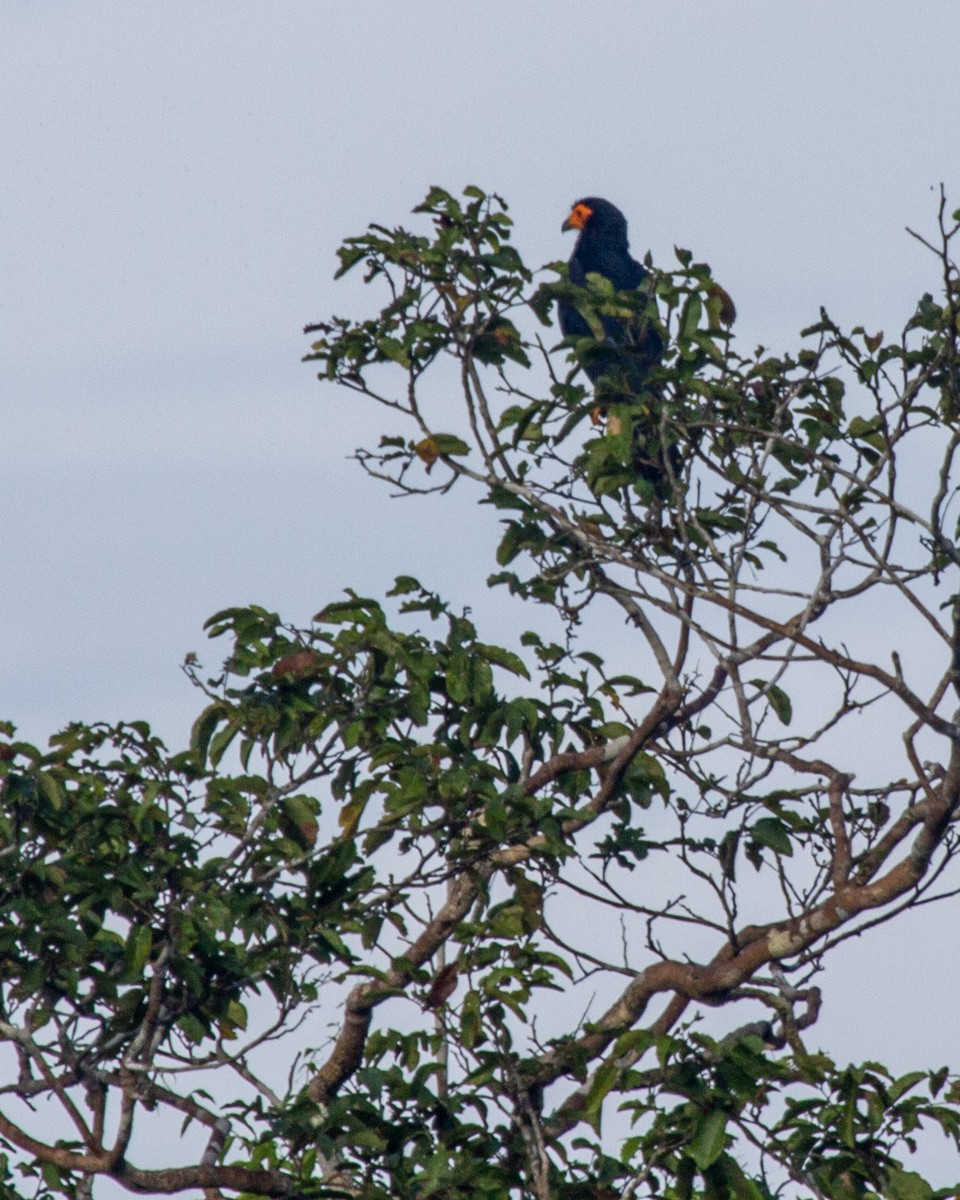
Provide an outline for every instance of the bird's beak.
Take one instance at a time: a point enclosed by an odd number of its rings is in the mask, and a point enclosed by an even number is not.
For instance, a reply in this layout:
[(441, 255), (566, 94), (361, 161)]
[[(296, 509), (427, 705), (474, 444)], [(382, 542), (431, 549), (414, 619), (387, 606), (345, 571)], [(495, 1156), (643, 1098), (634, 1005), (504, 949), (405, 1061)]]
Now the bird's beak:
[(592, 213), (592, 209), (582, 203), (577, 203), (561, 226), (561, 232), (565, 232), (572, 229), (582, 230)]

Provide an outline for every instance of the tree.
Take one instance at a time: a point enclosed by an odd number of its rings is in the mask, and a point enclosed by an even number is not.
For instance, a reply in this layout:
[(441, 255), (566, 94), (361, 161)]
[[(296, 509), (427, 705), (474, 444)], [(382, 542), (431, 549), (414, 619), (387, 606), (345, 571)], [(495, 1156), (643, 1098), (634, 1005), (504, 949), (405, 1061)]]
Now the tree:
[[(941, 201), (935, 255), (942, 277), (893, 341), (819, 317), (792, 356), (736, 350), (727, 296), (686, 250), (637, 293), (617, 293), (599, 276), (574, 289), (560, 264), (538, 285), (512, 245), (505, 203), (472, 187), (460, 199), (435, 187), (418, 210), (427, 233), (376, 226), (343, 244), (340, 274), (360, 266), (386, 301), (374, 316), (311, 327), (322, 378), (384, 408), (396, 427), (357, 455), (365, 470), (407, 493), (472, 487), (504, 527), (490, 586), (505, 589), (533, 626), (509, 647), (487, 642), (471, 617), (407, 576), (381, 601), (346, 591), (302, 630), (255, 606), (217, 613), (208, 628), (232, 641), (224, 669), (212, 679), (193, 658), (186, 668), (206, 699), (187, 750), (171, 754), (143, 724), (68, 727), (44, 751), (9, 738), (2, 746), (2, 1013), (8, 1069), (0, 1100), (6, 1195), (26, 1176), (37, 1195), (87, 1196), (102, 1175), (136, 1191), (274, 1196), (610, 1198), (614, 1197), (935, 1196), (908, 1158), (919, 1129), (938, 1128), (960, 1147), (960, 1079), (933, 1063), (897, 1079), (879, 1063), (837, 1063), (811, 1047), (821, 999), (816, 980), (832, 948), (854, 934), (891, 939), (901, 912), (953, 896), (960, 787), (960, 598), (957, 543), (960, 286), (951, 248), (960, 227)], [(597, 347), (586, 337), (556, 350), (550, 315), (560, 297), (576, 305), (596, 332), (604, 315), (655, 328), (665, 348), (635, 393), (615, 379), (601, 408), (577, 365)], [(172, 1147), (162, 1168), (137, 1165), (164, 1138)], [(181, 1147), (169, 1114), (187, 1128)]]

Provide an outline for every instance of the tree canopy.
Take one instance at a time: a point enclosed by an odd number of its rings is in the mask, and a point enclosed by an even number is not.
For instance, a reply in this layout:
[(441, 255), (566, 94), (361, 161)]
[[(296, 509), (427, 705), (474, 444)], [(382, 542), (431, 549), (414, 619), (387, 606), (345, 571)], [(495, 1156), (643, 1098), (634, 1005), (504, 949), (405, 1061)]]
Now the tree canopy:
[[(502, 533), (488, 582), (517, 607), (519, 636), (510, 641), (483, 628), (482, 603), (465, 612), (410, 574), (383, 596), (330, 595), (307, 629), (255, 605), (216, 613), (208, 631), (229, 644), (222, 670), (184, 664), (203, 699), (188, 748), (170, 752), (143, 723), (69, 726), (38, 749), (4, 728), (0, 825), (0, 1033), (6, 1067), (0, 1090), (5, 1195), (90, 1196), (104, 1177), (136, 1192), (391, 1198), (866, 1197), (924, 1200), (939, 1193), (911, 1152), (924, 1129), (960, 1146), (960, 1076), (939, 1062), (897, 1076), (880, 1062), (837, 1062), (816, 1047), (821, 978), (835, 946), (861, 933), (885, 955), (901, 913), (955, 911), (960, 785), (960, 470), (960, 282), (952, 254), (960, 219), (942, 200), (929, 248), (934, 281), (895, 337), (840, 326), (823, 310), (790, 354), (737, 348), (730, 298), (688, 250), (627, 293), (595, 274), (577, 288), (560, 263), (534, 275), (513, 245), (506, 203), (471, 186), (460, 196), (433, 187), (410, 228), (375, 226), (343, 243), (338, 274), (361, 269), (372, 293), (370, 316), (309, 326), (324, 399), (353, 393), (371, 437), (356, 459), (392, 492), (423, 493), (422, 523), (442, 520), (451, 490), (469, 488)], [(658, 340), (659, 356), (640, 377), (604, 338), (604, 317)], [(575, 306), (592, 332), (557, 345), (556, 302)], [(580, 369), (602, 346), (603, 373), (595, 387)]]

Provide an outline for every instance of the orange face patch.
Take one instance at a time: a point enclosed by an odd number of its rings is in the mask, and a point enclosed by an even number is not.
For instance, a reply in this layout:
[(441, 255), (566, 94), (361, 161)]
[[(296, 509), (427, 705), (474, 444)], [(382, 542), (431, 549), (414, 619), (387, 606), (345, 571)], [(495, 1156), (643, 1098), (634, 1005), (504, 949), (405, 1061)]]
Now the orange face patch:
[(570, 229), (575, 229), (582, 230), (588, 220), (593, 215), (593, 210), (587, 205), (583, 203), (577, 203), (573, 208), (569, 215), (564, 222), (562, 227), (562, 231), (566, 231)]

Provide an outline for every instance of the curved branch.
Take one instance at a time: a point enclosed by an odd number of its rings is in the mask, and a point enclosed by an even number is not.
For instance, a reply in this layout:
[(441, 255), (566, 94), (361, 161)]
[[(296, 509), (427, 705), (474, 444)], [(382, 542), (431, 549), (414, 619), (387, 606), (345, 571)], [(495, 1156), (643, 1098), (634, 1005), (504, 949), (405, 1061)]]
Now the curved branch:
[[(576, 1063), (588, 1062), (604, 1052), (620, 1034), (632, 1027), (642, 1016), (650, 1000), (659, 992), (675, 993), (656, 1027), (661, 1032), (677, 1021), (691, 999), (719, 1005), (732, 998), (732, 993), (765, 965), (796, 957), (862, 912), (889, 904), (917, 885), (927, 870), (932, 855), (960, 804), (960, 741), (957, 742), (936, 803), (924, 801), (917, 805), (922, 828), (908, 854), (884, 876), (873, 883), (845, 882), (825, 901), (790, 921), (747, 927), (738, 934), (735, 945), (727, 942), (707, 965), (669, 961), (658, 962), (639, 972), (602, 1016), (591, 1024), (588, 1032), (540, 1056), (533, 1078), (542, 1087), (565, 1075)], [(552, 1137), (578, 1122), (579, 1107), (572, 1097), (566, 1110), (561, 1106), (548, 1128)]]

